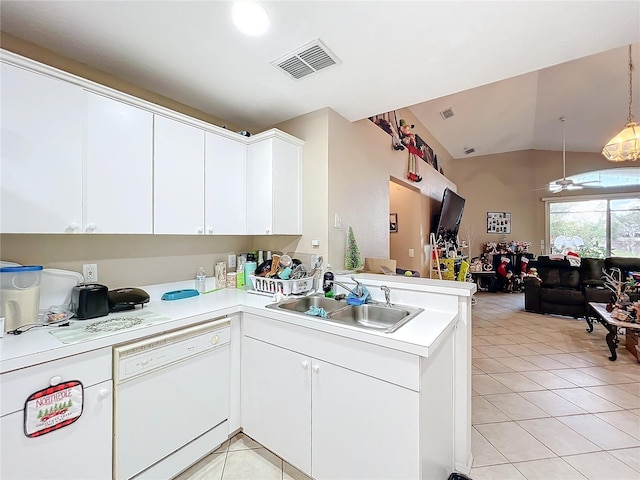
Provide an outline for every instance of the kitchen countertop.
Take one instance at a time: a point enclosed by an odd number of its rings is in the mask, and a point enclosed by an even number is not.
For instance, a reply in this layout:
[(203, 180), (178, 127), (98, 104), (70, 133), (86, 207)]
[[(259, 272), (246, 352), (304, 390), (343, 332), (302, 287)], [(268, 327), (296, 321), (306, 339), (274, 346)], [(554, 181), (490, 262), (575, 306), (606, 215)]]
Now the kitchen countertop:
[[(139, 339), (213, 319), (240, 312), (245, 312), (268, 317), (274, 320), (375, 344), (417, 355), (427, 357), (455, 326), (458, 319), (458, 297), (470, 297), (475, 291), (475, 283), (446, 282), (408, 277), (358, 274), (358, 280), (364, 282), (375, 300), (384, 300), (378, 287), (384, 283), (391, 288), (393, 303), (422, 307), (426, 310), (391, 334), (363, 330), (353, 327), (340, 325), (318, 318), (264, 308), (273, 301), (271, 296), (249, 293), (244, 289), (223, 289), (204, 295), (173, 301), (161, 301), (161, 295), (168, 291), (193, 288), (193, 280), (140, 287), (150, 294), (150, 301), (141, 309), (115, 313), (91, 320), (72, 320), (72, 326), (58, 328), (72, 328), (118, 317), (129, 317), (148, 313), (163, 317), (161, 321), (142, 328), (131, 329), (73, 344), (65, 344), (50, 333), (54, 328), (35, 328), (20, 335), (4, 335), (0, 340), (0, 374), (9, 371)], [(336, 281), (352, 283), (349, 276), (336, 275)]]

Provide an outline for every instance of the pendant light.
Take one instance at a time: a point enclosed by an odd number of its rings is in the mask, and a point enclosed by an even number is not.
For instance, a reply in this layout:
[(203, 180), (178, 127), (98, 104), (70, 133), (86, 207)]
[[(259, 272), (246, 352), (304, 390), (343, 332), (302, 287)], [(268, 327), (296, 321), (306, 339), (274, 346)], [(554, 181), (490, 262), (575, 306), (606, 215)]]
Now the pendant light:
[(631, 51), (631, 45), (629, 45), (629, 107), (626, 127), (621, 132), (608, 142), (602, 150), (602, 154), (607, 160), (615, 162), (628, 161), (635, 161), (640, 159), (640, 126), (634, 121), (634, 117), (632, 111), (632, 77), (633, 67)]

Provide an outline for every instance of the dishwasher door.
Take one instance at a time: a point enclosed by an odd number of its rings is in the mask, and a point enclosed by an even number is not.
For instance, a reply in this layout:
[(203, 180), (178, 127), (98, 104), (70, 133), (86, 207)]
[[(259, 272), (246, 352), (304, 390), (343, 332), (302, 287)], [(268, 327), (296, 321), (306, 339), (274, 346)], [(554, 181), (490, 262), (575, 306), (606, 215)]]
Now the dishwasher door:
[(228, 324), (221, 326), (218, 321), (215, 326), (202, 325), (155, 337), (114, 349), (114, 478), (124, 480), (133, 477), (228, 419), (229, 403), (229, 350), (230, 329)]

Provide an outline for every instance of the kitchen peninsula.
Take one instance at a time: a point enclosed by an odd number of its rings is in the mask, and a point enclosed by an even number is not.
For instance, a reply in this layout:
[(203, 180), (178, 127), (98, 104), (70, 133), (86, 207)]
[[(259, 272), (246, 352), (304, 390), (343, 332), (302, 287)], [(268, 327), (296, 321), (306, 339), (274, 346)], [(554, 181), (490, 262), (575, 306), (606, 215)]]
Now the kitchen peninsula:
[[(164, 292), (192, 287), (191, 281), (143, 287), (152, 299), (143, 310), (111, 315), (103, 319), (144, 314), (158, 321), (109, 335), (66, 344), (44, 328), (0, 339), (2, 458), (0, 476), (27, 478), (112, 478), (112, 425), (116, 424), (118, 409), (112, 409), (112, 347), (184, 329), (211, 320), (230, 327), (229, 384), (227, 419), (218, 425), (206, 442), (196, 438), (178, 452), (130, 478), (149, 478), (150, 472), (168, 479), (186, 468), (240, 430), (314, 478), (399, 478), (445, 478), (452, 470), (468, 472), (471, 464), (471, 299), (476, 284), (360, 274), (355, 277), (367, 287), (375, 301), (385, 301), (381, 285), (390, 287), (392, 303), (422, 307), (424, 311), (393, 333), (379, 333), (264, 307), (273, 299), (234, 288), (171, 302), (159, 300)], [(23, 410), (26, 397), (54, 381), (82, 381), (85, 394), (84, 413), (75, 423), (37, 438), (28, 438), (23, 432)], [(77, 448), (74, 460), (59, 457), (52, 446), (64, 442), (66, 448)], [(353, 285), (349, 276), (336, 275), (336, 281)], [(94, 321), (75, 322), (71, 328), (83, 328)]]

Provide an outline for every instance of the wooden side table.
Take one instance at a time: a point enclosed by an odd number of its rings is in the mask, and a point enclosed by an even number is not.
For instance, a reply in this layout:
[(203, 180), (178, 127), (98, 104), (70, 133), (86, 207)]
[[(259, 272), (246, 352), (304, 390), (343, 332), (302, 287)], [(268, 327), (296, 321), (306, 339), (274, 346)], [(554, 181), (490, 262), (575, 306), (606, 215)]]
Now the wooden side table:
[(602, 303), (588, 302), (595, 312), (597, 321), (603, 325), (609, 332), (606, 336), (606, 341), (611, 353), (609, 360), (614, 361), (617, 359), (616, 349), (619, 343), (618, 334), (618, 329), (623, 327), (627, 331), (640, 331), (640, 324), (636, 323), (624, 322), (612, 318), (611, 313), (606, 310), (606, 304)]

